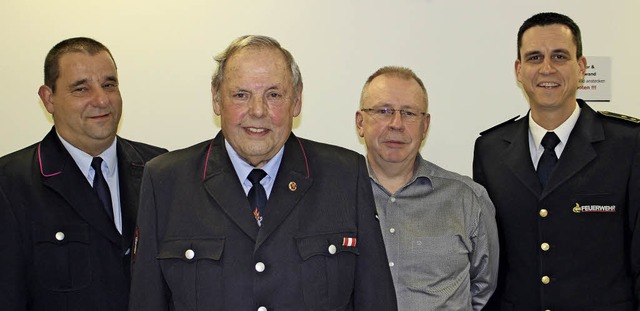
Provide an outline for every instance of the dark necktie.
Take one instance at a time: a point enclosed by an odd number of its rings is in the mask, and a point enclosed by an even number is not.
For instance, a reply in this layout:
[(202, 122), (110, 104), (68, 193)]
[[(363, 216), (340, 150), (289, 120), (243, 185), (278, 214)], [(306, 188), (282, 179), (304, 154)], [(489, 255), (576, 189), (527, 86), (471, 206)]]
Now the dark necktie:
[(94, 157), (91, 163), (91, 167), (95, 170), (93, 182), (93, 187), (107, 214), (113, 222), (114, 217), (110, 191), (107, 182), (104, 177), (102, 173), (101, 165), (103, 160), (101, 157)]
[(267, 200), (266, 192), (264, 188), (259, 182), (267, 175), (266, 172), (261, 169), (253, 169), (250, 173), (247, 178), (252, 184), (252, 187), (249, 191), (247, 196), (250, 204), (253, 211), (254, 216), (259, 225), (261, 225)]
[(554, 132), (547, 132), (541, 141), (541, 145), (544, 147), (544, 151), (538, 163), (537, 171), (538, 177), (543, 188), (545, 187), (548, 180), (554, 167), (558, 160), (554, 149), (559, 144), (560, 140)]

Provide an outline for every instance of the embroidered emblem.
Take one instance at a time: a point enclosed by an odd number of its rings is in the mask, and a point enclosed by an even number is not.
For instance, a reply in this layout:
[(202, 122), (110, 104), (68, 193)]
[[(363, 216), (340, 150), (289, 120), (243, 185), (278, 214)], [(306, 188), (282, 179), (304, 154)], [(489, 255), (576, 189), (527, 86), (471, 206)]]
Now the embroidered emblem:
[(355, 247), (357, 242), (357, 239), (352, 237), (343, 237), (343, 241), (342, 246), (347, 247)]
[(616, 211), (616, 205), (584, 205), (582, 206), (578, 204), (580, 203), (576, 203), (576, 205), (571, 210), (575, 213), (615, 213)]
[(255, 208), (253, 212), (254, 217), (257, 222), (258, 226), (261, 226), (261, 223), (263, 219), (263, 217), (261, 216), (259, 211), (258, 208)]
[(133, 252), (132, 258), (132, 262), (135, 263), (137, 253), (137, 249), (139, 238), (139, 231), (138, 226), (136, 226), (134, 235)]

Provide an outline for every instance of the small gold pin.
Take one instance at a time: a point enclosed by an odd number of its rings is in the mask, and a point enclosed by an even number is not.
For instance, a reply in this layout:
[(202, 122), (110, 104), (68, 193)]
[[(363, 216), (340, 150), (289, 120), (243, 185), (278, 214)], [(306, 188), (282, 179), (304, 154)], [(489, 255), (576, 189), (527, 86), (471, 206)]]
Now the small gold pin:
[(288, 185), (290, 191), (295, 191), (297, 190), (297, 186), (296, 182), (291, 181)]

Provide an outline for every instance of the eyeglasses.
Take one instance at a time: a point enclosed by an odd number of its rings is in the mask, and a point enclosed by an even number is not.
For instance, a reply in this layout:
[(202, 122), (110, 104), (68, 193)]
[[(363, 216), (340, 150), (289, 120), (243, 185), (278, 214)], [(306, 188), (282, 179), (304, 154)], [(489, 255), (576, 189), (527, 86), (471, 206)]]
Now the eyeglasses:
[(406, 122), (417, 122), (428, 113), (424, 112), (420, 112), (412, 110), (404, 109), (394, 109), (384, 107), (386, 108), (364, 108), (359, 110), (370, 114), (373, 118), (379, 121), (388, 121), (392, 120), (396, 112), (399, 112), (402, 120)]

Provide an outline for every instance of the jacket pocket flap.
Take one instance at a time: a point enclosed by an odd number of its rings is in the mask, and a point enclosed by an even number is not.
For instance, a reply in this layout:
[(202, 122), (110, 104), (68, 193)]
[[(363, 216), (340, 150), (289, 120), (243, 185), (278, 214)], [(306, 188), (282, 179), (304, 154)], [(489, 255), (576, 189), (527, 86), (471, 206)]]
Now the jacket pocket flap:
[(89, 228), (87, 224), (70, 225), (66, 225), (55, 228), (49, 228), (36, 224), (33, 227), (33, 235), (35, 243), (52, 243), (61, 244), (73, 242), (88, 244), (89, 240)]
[(333, 256), (343, 252), (349, 252), (357, 255), (359, 253), (355, 243), (357, 239), (355, 234), (350, 232), (344, 232), (340, 233), (335, 233), (311, 235), (300, 237), (296, 237), (296, 241), (300, 255), (304, 261), (313, 256), (319, 255), (326, 256)]
[(187, 261), (194, 261), (203, 259), (216, 260), (220, 260), (224, 249), (224, 238), (210, 238), (192, 239), (176, 239), (163, 241), (160, 247), (157, 259), (181, 259)]

